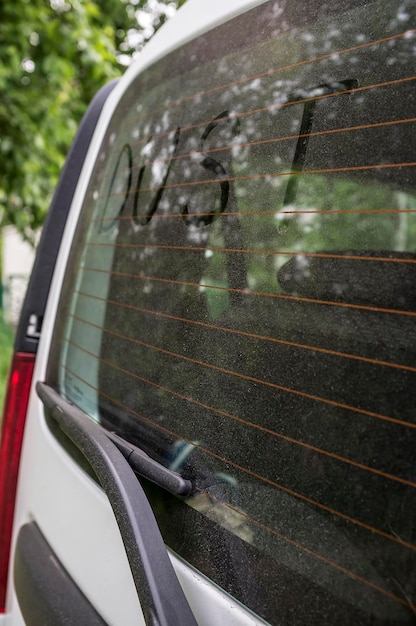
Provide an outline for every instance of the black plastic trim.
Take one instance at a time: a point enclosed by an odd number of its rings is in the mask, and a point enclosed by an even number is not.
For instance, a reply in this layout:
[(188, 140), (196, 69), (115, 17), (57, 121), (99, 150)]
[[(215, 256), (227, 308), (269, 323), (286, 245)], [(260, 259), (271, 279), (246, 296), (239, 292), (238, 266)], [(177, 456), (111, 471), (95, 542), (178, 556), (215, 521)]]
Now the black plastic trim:
[(24, 619), (27, 626), (54, 626), (58, 625), (75, 626), (106, 626), (104, 621), (63, 567), (34, 521), (20, 527), (16, 545), (14, 563), (14, 581), (17, 598)]
[(93, 134), (105, 102), (118, 81), (114, 80), (101, 88), (91, 102), (81, 122), (61, 173), (48, 213), (43, 229), (21, 313), (15, 339), (15, 351), (22, 352), (36, 353), (38, 345), (44, 313), (57, 257), (69, 211), (78, 181), (90, 143)]
[(74, 443), (91, 465), (111, 504), (123, 541), (146, 624), (150, 626), (198, 626), (174, 571), (156, 521), (147, 498), (133, 471), (122, 454), (100, 426), (67, 401), (61, 398), (57, 392), (48, 385), (38, 382), (36, 386), (37, 392), (47, 411), (70, 440)]

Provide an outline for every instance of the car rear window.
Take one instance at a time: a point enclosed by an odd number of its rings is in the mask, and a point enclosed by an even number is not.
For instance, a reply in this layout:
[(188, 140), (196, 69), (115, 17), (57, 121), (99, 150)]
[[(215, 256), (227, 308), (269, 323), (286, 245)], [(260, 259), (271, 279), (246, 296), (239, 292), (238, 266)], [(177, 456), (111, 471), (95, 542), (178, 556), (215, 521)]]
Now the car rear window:
[(132, 80), (114, 114), (103, 141), (86, 194), (64, 284), (48, 377), (59, 393), (108, 428), (142, 448), (154, 458), (193, 481), (194, 495), (181, 500), (150, 485), (146, 486), (166, 542), (178, 554), (265, 620), (281, 624), (414, 624), (416, 596), (415, 454), (416, 332), (416, 4), (410, 0), (309, 2), (268, 2), (220, 26), (166, 56)]

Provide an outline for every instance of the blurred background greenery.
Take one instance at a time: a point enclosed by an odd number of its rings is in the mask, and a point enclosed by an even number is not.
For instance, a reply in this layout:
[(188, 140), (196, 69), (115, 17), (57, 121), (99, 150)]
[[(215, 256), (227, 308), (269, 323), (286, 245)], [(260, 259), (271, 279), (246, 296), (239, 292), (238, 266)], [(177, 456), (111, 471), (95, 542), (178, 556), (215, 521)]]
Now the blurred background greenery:
[[(1, 318), (0, 320), (0, 409), (2, 410), (3, 405), (7, 379), (11, 356), (12, 355), (13, 339), (13, 330), (12, 326), (5, 324)], [(1, 420), (1, 410), (0, 412), (0, 422)]]
[(185, 0), (4, 0), (0, 5), (0, 225), (13, 224), (26, 240), (34, 245), (37, 229), (42, 225), (56, 181), (79, 122), (87, 106), (98, 89), (110, 80), (120, 75), (145, 43)]

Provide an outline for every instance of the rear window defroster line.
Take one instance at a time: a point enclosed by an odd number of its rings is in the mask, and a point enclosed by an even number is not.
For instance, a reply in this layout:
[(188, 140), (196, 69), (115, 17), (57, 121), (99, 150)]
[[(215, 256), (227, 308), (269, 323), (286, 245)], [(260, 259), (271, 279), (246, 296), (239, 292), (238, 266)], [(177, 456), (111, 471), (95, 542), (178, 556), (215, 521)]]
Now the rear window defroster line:
[[(38, 382), (36, 386), (37, 393), (51, 417), (56, 421), (60, 428), (81, 452), (93, 469), (111, 504), (123, 541), (142, 610), (147, 626), (198, 626), (176, 576), (150, 505), (140, 484), (121, 450), (123, 439), (107, 434), (101, 426), (90, 419), (77, 408), (61, 398), (52, 388), (44, 383)], [(131, 444), (124, 443), (125, 448), (131, 448), (130, 453), (138, 451)]]

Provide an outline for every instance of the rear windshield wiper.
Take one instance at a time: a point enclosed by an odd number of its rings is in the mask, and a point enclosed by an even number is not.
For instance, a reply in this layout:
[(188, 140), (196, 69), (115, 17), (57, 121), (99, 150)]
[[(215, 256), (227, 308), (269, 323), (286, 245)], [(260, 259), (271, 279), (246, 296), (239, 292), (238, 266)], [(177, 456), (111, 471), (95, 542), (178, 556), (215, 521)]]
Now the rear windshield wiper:
[[(145, 620), (149, 626), (198, 626), (176, 576), (150, 505), (142, 488), (126, 458), (133, 458), (133, 464), (139, 468), (134, 470), (143, 475), (150, 472), (149, 467), (154, 471), (154, 464), (158, 465), (163, 480), (167, 480), (162, 467), (146, 455), (117, 436), (106, 431), (97, 423), (90, 419), (79, 409), (60, 397), (54, 389), (44, 383), (37, 382), (36, 390), (48, 413), (56, 422), (65, 434), (81, 452), (93, 469), (111, 504), (122, 538)], [(169, 482), (173, 478), (169, 474)]]

